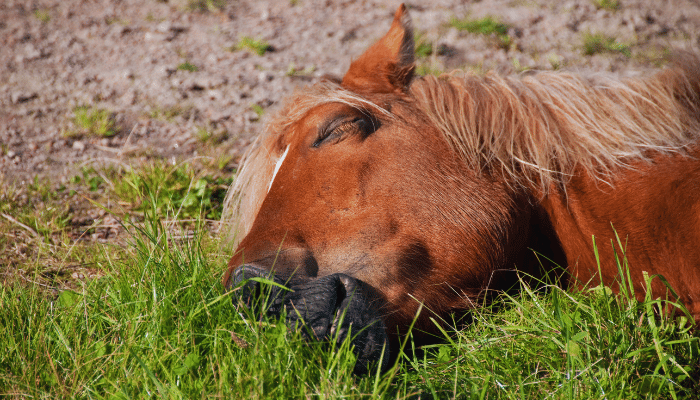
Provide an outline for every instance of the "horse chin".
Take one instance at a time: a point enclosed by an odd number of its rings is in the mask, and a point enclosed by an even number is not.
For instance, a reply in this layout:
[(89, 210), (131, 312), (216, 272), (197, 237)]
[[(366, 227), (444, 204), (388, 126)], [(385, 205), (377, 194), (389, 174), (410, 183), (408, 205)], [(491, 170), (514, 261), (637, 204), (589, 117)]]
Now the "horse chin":
[(305, 279), (297, 277), (283, 277), (271, 274), (269, 270), (253, 264), (246, 264), (234, 269), (228, 287), (234, 290), (234, 301), (271, 318), (286, 314), (286, 324), (291, 328), (299, 330), (307, 340), (326, 341), (338, 345), (349, 338), (357, 361), (354, 372), (358, 374), (364, 374), (379, 366), (382, 372), (388, 369), (391, 357), (386, 326), (381, 316), (382, 310), (386, 309), (384, 302), (370, 285), (340, 272), (313, 279)]

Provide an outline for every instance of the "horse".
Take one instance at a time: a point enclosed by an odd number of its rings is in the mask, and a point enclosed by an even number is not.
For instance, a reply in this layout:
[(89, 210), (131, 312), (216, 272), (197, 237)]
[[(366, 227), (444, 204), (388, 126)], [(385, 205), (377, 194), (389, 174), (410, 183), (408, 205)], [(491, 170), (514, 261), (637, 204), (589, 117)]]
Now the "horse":
[[(270, 120), (245, 155), (238, 175), (227, 196), (223, 219), (235, 234), (235, 249), (222, 283), (244, 301), (260, 291), (263, 277), (288, 287), (289, 291), (273, 287), (277, 296), (266, 311), (275, 316), (285, 309), (289, 326), (302, 326), (309, 338), (352, 337), (360, 373), (379, 361), (385, 369), (398, 340), (414, 324), (414, 338), (420, 341), (420, 332), (436, 332), (436, 319), (480, 305), (488, 292), (509, 290), (522, 275), (539, 277), (560, 270), (562, 286), (583, 282), (616, 286), (618, 251), (628, 258), (630, 278), (639, 294), (644, 290), (643, 273), (663, 275), (695, 320), (700, 318), (700, 60), (693, 52), (679, 53), (668, 67), (637, 76), (549, 71), (516, 76), (462, 72), (435, 77), (415, 75), (414, 42), (410, 16), (403, 5), (398, 8), (388, 33), (353, 61), (342, 79), (328, 79), (296, 92)], [(657, 279), (651, 287), (656, 297), (669, 289)], [(596, 255), (592, 241), (617, 245), (600, 245)]]

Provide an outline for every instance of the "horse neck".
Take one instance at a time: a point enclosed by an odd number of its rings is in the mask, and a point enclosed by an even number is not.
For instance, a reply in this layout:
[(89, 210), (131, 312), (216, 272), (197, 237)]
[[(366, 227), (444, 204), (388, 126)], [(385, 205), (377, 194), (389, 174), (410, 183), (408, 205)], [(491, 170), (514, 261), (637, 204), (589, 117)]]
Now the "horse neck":
[(578, 171), (567, 184), (544, 195), (540, 203), (542, 210), (563, 253), (567, 270), (574, 276), (584, 282), (593, 277), (596, 283), (599, 269), (594, 250), (594, 239), (598, 252), (601, 272), (605, 281), (614, 280), (618, 275), (616, 259), (627, 257), (635, 282), (643, 282), (640, 271), (658, 271), (670, 281), (675, 280), (681, 285), (684, 278), (679, 275), (679, 266), (687, 266), (689, 270), (697, 270), (700, 263), (700, 250), (687, 251), (688, 247), (697, 249), (700, 241), (700, 204), (697, 184), (700, 180), (700, 146), (692, 146), (686, 154), (659, 154), (649, 162), (639, 162), (617, 172), (614, 178), (607, 183), (584, 171)]

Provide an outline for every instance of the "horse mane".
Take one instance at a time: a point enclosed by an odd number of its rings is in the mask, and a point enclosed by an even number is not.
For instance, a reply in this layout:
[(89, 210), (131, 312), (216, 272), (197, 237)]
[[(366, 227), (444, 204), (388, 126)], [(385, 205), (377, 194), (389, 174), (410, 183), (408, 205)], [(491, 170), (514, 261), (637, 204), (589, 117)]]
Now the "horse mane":
[(676, 56), (672, 66), (650, 77), (621, 78), (611, 74), (580, 75), (560, 72), (541, 72), (525, 77), (502, 77), (492, 73), (481, 76), (470, 72), (462, 76), (446, 75), (439, 78), (428, 76), (418, 80), (411, 86), (411, 92), (432, 122), (471, 168), (481, 171), (500, 171), (509, 182), (533, 186), (546, 192), (553, 184), (561, 186), (580, 168), (595, 178), (608, 182), (616, 171), (640, 160), (648, 161), (659, 152), (681, 152), (700, 136), (700, 61), (696, 55), (684, 53)]

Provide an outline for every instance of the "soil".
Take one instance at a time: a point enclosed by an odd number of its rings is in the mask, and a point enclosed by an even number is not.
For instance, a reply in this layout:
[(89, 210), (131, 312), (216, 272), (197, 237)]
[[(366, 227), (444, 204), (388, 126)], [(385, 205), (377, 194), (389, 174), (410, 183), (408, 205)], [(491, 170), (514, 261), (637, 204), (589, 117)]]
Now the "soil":
[[(62, 183), (85, 164), (134, 163), (157, 157), (178, 162), (196, 157), (212, 157), (231, 169), (262, 124), (260, 114), (268, 112), (297, 87), (312, 83), (327, 74), (341, 76), (351, 61), (387, 30), (398, 1), (370, 1), (146, 0), (4, 0), (0, 6), (0, 169), (5, 181), (21, 186), (37, 175)], [(408, 2), (416, 31), (437, 51), (420, 62), (429, 69), (445, 71), (460, 67), (509, 73), (533, 69), (586, 69), (635, 72), (655, 65), (673, 48), (697, 48), (700, 41), (700, 5), (697, 1), (619, 0), (617, 10), (595, 5), (616, 2), (599, 0), (501, 0)], [(451, 18), (491, 16), (507, 25), (510, 41), (504, 44), (497, 36), (462, 32), (447, 25)], [(108, 111), (115, 128), (115, 135), (107, 137), (82, 132), (73, 119), (79, 105)], [(586, 55), (583, 46), (585, 34), (602, 33), (629, 47), (622, 51)], [(262, 55), (235, 48), (242, 37), (265, 40), (271, 48)]]

